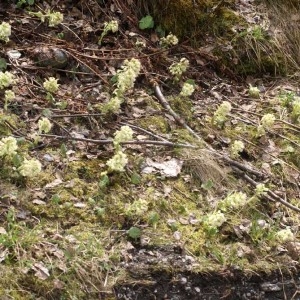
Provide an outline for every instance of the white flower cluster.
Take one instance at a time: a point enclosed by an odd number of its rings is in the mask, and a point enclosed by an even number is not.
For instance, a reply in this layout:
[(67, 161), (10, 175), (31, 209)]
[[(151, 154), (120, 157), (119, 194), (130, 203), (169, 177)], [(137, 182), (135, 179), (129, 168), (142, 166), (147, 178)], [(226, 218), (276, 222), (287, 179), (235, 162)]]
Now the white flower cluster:
[(255, 190), (256, 197), (257, 196), (262, 196), (266, 194), (267, 193), (269, 189), (264, 185), (266, 184), (259, 183), (261, 184), (257, 184)]
[(118, 22), (115, 20), (113, 20), (109, 22), (105, 22), (104, 25), (104, 31), (108, 32), (110, 31), (114, 33), (118, 31)]
[[(33, 177), (40, 173), (41, 169), (41, 164), (38, 160), (34, 159), (29, 159), (31, 160), (24, 159), (24, 160), (18, 170), (21, 175), (25, 177)], [(1, 139), (0, 144), (0, 157), (5, 156), (11, 158), (16, 154), (17, 154), (18, 144), (17, 146), (17, 141), (14, 137), (10, 136), (11, 137), (6, 137)]]
[(125, 60), (121, 68), (122, 69), (117, 71), (117, 89), (114, 90), (114, 97), (111, 98), (110, 101), (103, 106), (102, 111), (103, 113), (112, 112), (116, 113), (119, 109), (123, 101), (123, 95), (125, 91), (131, 88), (133, 88), (135, 81), (139, 73), (141, 68), (141, 64), (139, 60), (133, 58), (130, 60)]
[(117, 76), (117, 85), (118, 91), (122, 92), (123, 93), (128, 89), (132, 88), (136, 79), (139, 74), (141, 68), (141, 64), (139, 60), (133, 58), (130, 60), (125, 60), (123, 65), (119, 71), (118, 69)]
[(42, 133), (47, 133), (51, 130), (52, 126), (52, 125), (48, 118), (44, 117), (42, 118), (38, 121), (39, 132)]
[(240, 208), (246, 204), (247, 202), (247, 196), (245, 193), (241, 192), (234, 192), (227, 196), (221, 203), (221, 205), (222, 209), (226, 210), (227, 208), (236, 209)]
[(59, 12), (49, 12), (47, 15), (49, 19), (49, 27), (54, 27), (62, 23), (63, 22), (63, 18), (64, 18), (63, 14)]
[(59, 84), (57, 83), (58, 79), (56, 79), (53, 77), (49, 77), (43, 84), (43, 86), (47, 92), (53, 93), (57, 92), (58, 88), (59, 88)]
[(141, 216), (147, 212), (148, 208), (148, 203), (146, 200), (142, 199), (137, 199), (139, 200), (136, 200), (132, 203), (126, 208), (126, 213), (129, 215), (133, 214), (133, 215), (137, 216), (135, 215)]
[(5, 72), (0, 72), (0, 89), (2, 89), (8, 87), (14, 83), (15, 83), (14, 75), (11, 73), (7, 71)]
[(15, 93), (11, 90), (6, 90), (5, 93), (5, 101), (8, 102), (13, 101), (11, 100), (15, 99)]
[(231, 110), (232, 107), (231, 106), (230, 102), (226, 101), (225, 101), (223, 102), (222, 102), (215, 112), (213, 118), (213, 123), (217, 125), (221, 125), (226, 121), (227, 117), (227, 116)]
[(22, 176), (27, 177), (34, 177), (40, 173), (41, 172), (41, 168), (42, 166), (39, 160), (33, 159), (29, 159), (31, 160), (24, 159), (23, 163), (22, 164), (18, 169), (18, 170)]
[(253, 87), (250, 83), (249, 91), (248, 89), (249, 95), (250, 97), (255, 98), (259, 98), (260, 94), (260, 90), (256, 87)]
[(195, 90), (195, 89), (194, 85), (187, 82), (183, 84), (183, 86), (181, 91), (179, 95), (183, 97), (188, 97), (192, 95)]
[(239, 153), (243, 151), (245, 147), (244, 143), (242, 141), (238, 140), (237, 140), (235, 141), (234, 141), (230, 148), (230, 153), (231, 157), (235, 158), (239, 156)]
[(216, 229), (221, 226), (225, 221), (226, 223), (226, 218), (224, 214), (220, 211), (216, 211), (218, 212), (208, 214), (205, 219), (204, 222), (204, 227), (210, 230), (211, 229)]
[(261, 119), (261, 125), (266, 129), (271, 129), (273, 126), (275, 122), (275, 116), (273, 114), (269, 113), (267, 114), (265, 114)]
[(106, 162), (106, 165), (111, 169), (109, 170), (121, 172), (124, 171), (124, 168), (128, 162), (128, 159), (126, 154), (121, 151), (123, 150), (120, 150), (115, 153), (115, 154), (111, 159)]
[(11, 26), (10, 24), (6, 22), (2, 22), (0, 25), (0, 40), (5, 41), (3, 42), (7, 42), (9, 41), (9, 37), (11, 34)]
[(46, 15), (39, 11), (40, 12), (29, 12), (30, 15), (38, 17), (41, 21), (41, 22), (45, 22), (45, 19), (48, 18), (49, 20), (49, 27), (54, 27), (62, 23), (64, 18), (63, 14), (59, 12), (55, 12), (47, 11)]
[(13, 137), (4, 137), (6, 138), (2, 138), (0, 142), (0, 156), (6, 156), (10, 157), (16, 154), (17, 153), (16, 151), (18, 148), (17, 144), (17, 140)]
[(173, 75), (175, 80), (179, 80), (182, 75), (187, 69), (189, 65), (189, 61), (185, 58), (181, 58), (179, 62), (177, 63), (172, 63), (172, 64), (169, 68), (170, 73)]
[(160, 45), (163, 46), (167, 46), (165, 47), (169, 46), (176, 45), (178, 44), (178, 38), (174, 35), (171, 33), (169, 33), (166, 37), (162, 37), (160, 40)]
[(295, 239), (294, 235), (291, 230), (290, 228), (286, 228), (288, 229), (283, 229), (279, 231), (276, 233), (276, 237), (278, 241), (283, 242), (293, 241)]
[(123, 126), (119, 129), (121, 130), (116, 131), (114, 135), (114, 145), (117, 146), (121, 143), (124, 142), (132, 140), (133, 136), (133, 130), (128, 126)]
[(100, 45), (104, 36), (106, 36), (109, 31), (110, 33), (110, 31), (114, 33), (118, 31), (118, 22), (115, 20), (113, 20), (109, 22), (105, 22), (104, 24), (104, 28), (102, 33), (98, 41), (99, 46)]

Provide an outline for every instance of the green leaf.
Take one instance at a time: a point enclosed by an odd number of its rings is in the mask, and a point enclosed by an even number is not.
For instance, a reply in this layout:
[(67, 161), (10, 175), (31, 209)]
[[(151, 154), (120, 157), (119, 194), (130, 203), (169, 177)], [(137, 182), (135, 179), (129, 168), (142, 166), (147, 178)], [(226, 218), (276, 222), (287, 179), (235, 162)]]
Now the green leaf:
[(36, 0), (27, 0), (27, 2), (29, 5), (33, 5), (35, 1)]
[(6, 60), (4, 58), (0, 58), (0, 71), (6, 70), (7, 66)]
[(103, 175), (100, 180), (99, 183), (99, 188), (101, 189), (105, 189), (109, 184), (110, 183), (109, 178), (107, 175)]
[(195, 86), (195, 81), (193, 79), (190, 79), (186, 80), (186, 84), (187, 83), (191, 85)]
[(158, 223), (158, 222), (160, 218), (158, 213), (156, 212), (152, 212), (149, 217), (149, 224), (153, 225), (157, 223)]
[(154, 26), (154, 22), (152, 16), (148, 15), (144, 17), (139, 21), (139, 28), (143, 30), (146, 29), (155, 27)]
[(131, 177), (131, 182), (136, 185), (137, 185), (141, 182), (141, 178), (139, 174), (135, 172), (134, 172)]
[(130, 237), (134, 239), (136, 239), (140, 237), (141, 235), (141, 230), (139, 228), (135, 227), (131, 227), (128, 231), (127, 234), (128, 232), (129, 237)]
[(208, 191), (212, 189), (211, 188), (215, 185), (214, 184), (212, 180), (209, 180), (204, 183), (202, 183), (201, 188), (203, 188), (203, 189)]

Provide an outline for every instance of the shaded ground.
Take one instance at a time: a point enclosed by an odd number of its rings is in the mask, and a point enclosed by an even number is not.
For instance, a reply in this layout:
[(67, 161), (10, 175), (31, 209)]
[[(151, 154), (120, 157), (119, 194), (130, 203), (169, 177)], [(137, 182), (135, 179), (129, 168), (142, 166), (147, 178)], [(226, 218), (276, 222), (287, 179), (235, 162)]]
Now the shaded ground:
[[(18, 83), (12, 87), (17, 97), (7, 107), (2, 103), (0, 128), (1, 137), (12, 136), (17, 138), (22, 152), (41, 161), (44, 171), (35, 179), (25, 180), (1, 161), (0, 299), (245, 299), (298, 299), (300, 246), (297, 240), (299, 225), (299, 213), (293, 209), (299, 207), (299, 134), (300, 130), (293, 106), (298, 100), (298, 77), (281, 78), (268, 74), (260, 78), (251, 77), (241, 78), (206, 48), (194, 49), (187, 40), (167, 50), (159, 45), (159, 36), (152, 31), (139, 31), (136, 15), (131, 17), (124, 3), (99, 1), (59, 1), (50, 8), (64, 13), (63, 25), (51, 28), (26, 11), (46, 11), (51, 5), (46, 2), (37, 2), (35, 6), (18, 9), (8, 1), (0, 9), (1, 18), (12, 25), (11, 41), (1, 48), (0, 53), (7, 63), (7, 69), (17, 77)], [(243, 140), (246, 146), (234, 165), (218, 156), (213, 158), (204, 151), (142, 143), (146, 140), (198, 144), (198, 140), (179, 124), (154, 94), (152, 79), (156, 80), (173, 109), (196, 132), (219, 154), (228, 157), (233, 140)], [(138, 58), (142, 65), (141, 73), (118, 113), (106, 115), (101, 110), (111, 97), (116, 73), (120, 68), (124, 59)], [(113, 156), (112, 138), (114, 133), (123, 124), (129, 124), (134, 130), (135, 143), (126, 146), (129, 162), (124, 173), (110, 173), (108, 179), (100, 174), (107, 170), (106, 162)], [(239, 191), (247, 193), (248, 201), (243, 207), (223, 209), (227, 220), (214, 233), (205, 228), (205, 216), (217, 210), (227, 195)], [(162, 164), (172, 158), (182, 161), (183, 167), (178, 176), (173, 179), (158, 171), (148, 174), (142, 173), (148, 158)], [(183, 57), (190, 59), (190, 67), (178, 84), (172, 80), (167, 67)], [(232, 103), (232, 110), (223, 126), (213, 125), (213, 113), (224, 100)], [(48, 116), (53, 125), (51, 135), (34, 141), (38, 119)], [(262, 136), (257, 138), (257, 128), (265, 113), (274, 113), (276, 117), (275, 127)], [(52, 100), (47, 99), (43, 83), (50, 75), (59, 78), (60, 88)], [(119, 32), (105, 36), (100, 47), (97, 42), (103, 30), (103, 24), (113, 18), (119, 21)], [(192, 97), (184, 99), (178, 97), (183, 82), (189, 79), (195, 80), (196, 90)], [(275, 195), (257, 196), (253, 182), (266, 184)], [(288, 228), (294, 235), (293, 241), (277, 241), (277, 231)], [(254, 98), (249, 95), (249, 83), (259, 88), (259, 98)], [(22, 55), (17, 60), (8, 55), (10, 50), (16, 50)], [(128, 232), (137, 227), (141, 233), (134, 239)], [(137, 38), (146, 43), (145, 49), (136, 46)], [(282, 200), (293, 206), (290, 210)]]

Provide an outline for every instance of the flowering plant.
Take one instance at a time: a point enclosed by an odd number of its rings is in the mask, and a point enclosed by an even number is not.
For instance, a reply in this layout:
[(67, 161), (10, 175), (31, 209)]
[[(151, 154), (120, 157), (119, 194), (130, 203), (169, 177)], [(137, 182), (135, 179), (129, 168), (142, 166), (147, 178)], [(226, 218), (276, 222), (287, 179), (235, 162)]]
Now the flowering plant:
[(49, 77), (43, 84), (44, 87), (47, 92), (53, 93), (57, 92), (58, 88), (59, 88), (59, 84), (56, 82), (59, 80), (53, 77)]
[(239, 153), (243, 151), (245, 147), (244, 143), (241, 141), (237, 140), (235, 141), (234, 141), (232, 145), (231, 144), (230, 153), (231, 157), (235, 158), (239, 156)]
[(183, 85), (182, 89), (179, 95), (183, 97), (188, 97), (192, 95), (195, 90), (195, 89), (194, 85), (187, 82), (186, 81)]
[(185, 58), (181, 58), (179, 62), (176, 63), (172, 63), (172, 64), (169, 68), (170, 73), (173, 75), (175, 80), (177, 81), (181, 78), (182, 74), (186, 71), (189, 65), (189, 61)]
[(178, 38), (174, 35), (171, 33), (169, 33), (166, 37), (162, 37), (160, 40), (160, 45), (164, 47), (172, 46), (173, 45), (177, 45), (178, 43)]
[(230, 102), (226, 101), (222, 102), (215, 112), (213, 118), (213, 124), (218, 125), (223, 125), (227, 119), (227, 116), (231, 110), (232, 107), (231, 106)]
[(126, 154), (121, 151), (123, 150), (120, 150), (115, 153), (115, 154), (111, 159), (106, 162), (106, 165), (111, 169), (109, 170), (121, 172), (124, 171), (124, 168), (128, 162), (128, 159)]
[(47, 133), (51, 130), (52, 126), (52, 125), (48, 118), (43, 117), (43, 118), (38, 121), (39, 131), (40, 133), (45, 132), (43, 133)]
[(34, 177), (40, 173), (41, 171), (41, 164), (39, 160), (35, 159), (29, 159), (31, 160), (24, 159), (23, 163), (22, 164), (18, 169), (18, 170), (22, 176), (27, 177)]
[(114, 33), (118, 31), (118, 22), (115, 20), (113, 20), (109, 22), (105, 22), (104, 24), (104, 28), (102, 33), (99, 39), (98, 44), (100, 45), (104, 36), (106, 36), (109, 31), (110, 33), (110, 31)]
[(16, 150), (18, 149), (17, 141), (14, 137), (10, 136), (11, 137), (6, 137), (1, 139), (0, 144), (0, 156), (6, 156), (11, 157), (16, 154)]
[(0, 40), (5, 41), (3, 42), (7, 42), (9, 41), (9, 37), (11, 34), (11, 26), (10, 24), (6, 22), (2, 22), (0, 25)]
[(13, 74), (7, 71), (5, 72), (0, 72), (0, 89), (2, 89), (8, 87), (13, 84), (14, 84), (16, 80), (15, 79)]

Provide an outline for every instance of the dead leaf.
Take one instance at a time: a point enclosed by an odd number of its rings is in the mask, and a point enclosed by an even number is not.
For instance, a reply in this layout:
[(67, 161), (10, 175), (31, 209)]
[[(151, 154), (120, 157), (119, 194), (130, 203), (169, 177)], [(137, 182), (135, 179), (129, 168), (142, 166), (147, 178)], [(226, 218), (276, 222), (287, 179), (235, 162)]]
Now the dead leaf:
[(45, 280), (50, 276), (49, 271), (44, 265), (42, 262), (38, 262), (40, 263), (35, 263), (32, 267), (32, 268), (35, 272), (35, 276), (42, 280)]

